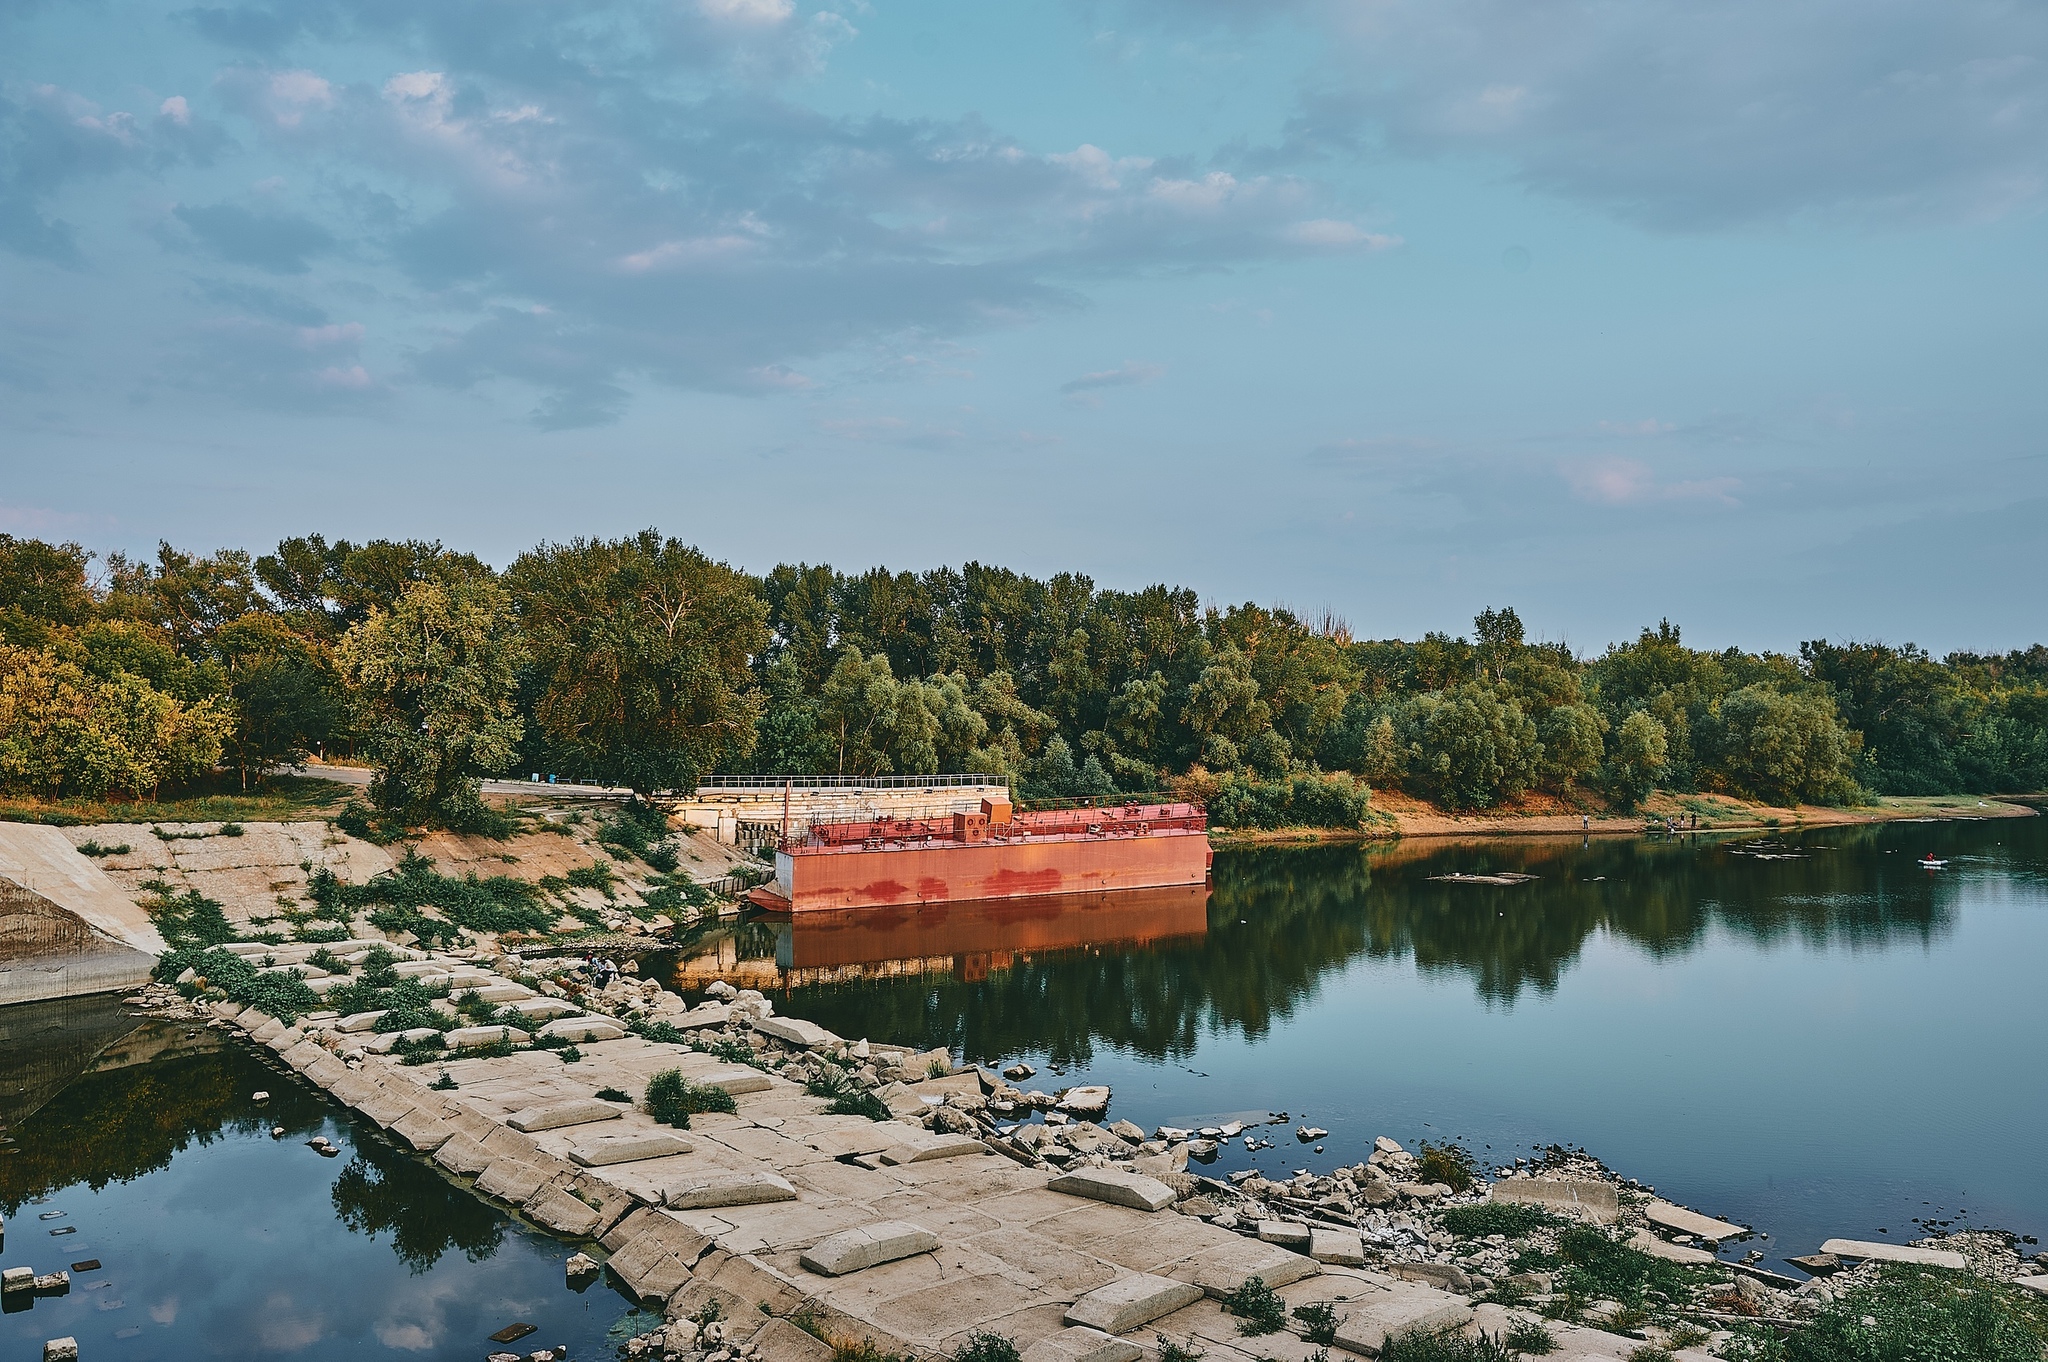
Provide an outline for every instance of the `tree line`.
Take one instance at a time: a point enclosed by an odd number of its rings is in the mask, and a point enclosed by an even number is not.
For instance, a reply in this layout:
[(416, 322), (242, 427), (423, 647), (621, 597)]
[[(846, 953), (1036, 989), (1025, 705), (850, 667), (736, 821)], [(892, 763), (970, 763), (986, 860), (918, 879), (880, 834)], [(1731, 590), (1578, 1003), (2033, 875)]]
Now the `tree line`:
[(1174, 788), (1202, 794), (1219, 824), (1357, 824), (1370, 787), (1399, 788), (1452, 809), (1483, 809), (1536, 791), (1634, 806), (1654, 787), (1790, 802), (1852, 802), (1874, 793), (2015, 792), (2048, 788), (2048, 648), (1937, 659), (1909, 644), (1807, 642), (1795, 655), (1690, 649), (1667, 621), (1591, 657), (1528, 637), (1513, 608), (1482, 611), (1468, 637), (1431, 632), (1418, 641), (1355, 639), (1341, 620), (1251, 604), (1206, 608), (1188, 588), (1105, 589), (1072, 572), (1041, 579), (977, 563), (919, 573), (788, 564), (754, 577), (651, 529), (635, 536), (541, 544), (501, 570), (435, 542), (290, 538), (268, 553), (189, 553), (165, 544), (149, 559), (0, 534), (0, 785), (40, 797), (143, 795), (227, 775), (247, 786), (315, 751), (361, 756), (376, 765), (373, 803), (407, 825), (486, 826), (479, 777), (541, 771), (660, 792), (716, 774), (881, 774), (965, 770), (1002, 774), (1032, 797), (1079, 797)]

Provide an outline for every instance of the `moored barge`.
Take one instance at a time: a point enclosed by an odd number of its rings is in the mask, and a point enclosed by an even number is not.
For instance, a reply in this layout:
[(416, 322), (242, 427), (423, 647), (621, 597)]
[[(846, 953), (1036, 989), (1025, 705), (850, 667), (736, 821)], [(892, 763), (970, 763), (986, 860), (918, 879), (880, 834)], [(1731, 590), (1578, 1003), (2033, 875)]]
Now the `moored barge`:
[(796, 912), (966, 900), (1004, 899), (1206, 883), (1211, 863), (1204, 810), (1190, 802), (1132, 803), (1083, 808), (1023, 811), (1004, 800), (982, 800), (979, 812), (958, 812), (939, 818), (880, 818), (812, 823), (803, 833), (783, 838), (776, 854), (776, 879), (750, 896), (757, 904), (775, 911)]

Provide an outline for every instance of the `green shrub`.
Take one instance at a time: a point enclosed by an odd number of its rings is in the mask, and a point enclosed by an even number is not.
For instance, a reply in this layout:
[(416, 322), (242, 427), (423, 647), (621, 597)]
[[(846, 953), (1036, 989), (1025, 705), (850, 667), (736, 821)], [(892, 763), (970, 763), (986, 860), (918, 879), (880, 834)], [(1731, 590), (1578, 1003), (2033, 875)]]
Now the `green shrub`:
[(807, 1082), (806, 1091), (812, 1095), (832, 1099), (828, 1113), (859, 1115), (874, 1121), (893, 1120), (893, 1115), (885, 1104), (871, 1092), (863, 1089), (850, 1075), (836, 1065), (826, 1063), (821, 1066), (820, 1075)]
[(594, 889), (599, 892), (609, 901), (616, 898), (615, 878), (612, 865), (609, 861), (598, 859), (588, 866), (572, 869), (565, 877), (566, 883), (573, 887)]
[(1470, 1189), (1474, 1182), (1470, 1157), (1464, 1150), (1452, 1144), (1434, 1145), (1424, 1142), (1418, 1158), (1418, 1181), (1425, 1183), (1442, 1183), (1461, 1193)]
[(1252, 1275), (1239, 1288), (1223, 1298), (1223, 1309), (1238, 1318), (1238, 1332), (1245, 1336), (1256, 1336), (1277, 1332), (1285, 1327), (1288, 1315), (1284, 1300), (1257, 1275)]
[(331, 825), (347, 835), (381, 846), (398, 841), (405, 833), (404, 827), (390, 815), (356, 799), (350, 799), (330, 821)]
[(292, 972), (262, 973), (256, 964), (222, 949), (179, 949), (164, 954), (152, 973), (161, 981), (173, 981), (189, 966), (211, 988), (222, 990), (230, 1000), (257, 1009), (287, 1024), (323, 1006), (322, 1001), (298, 975)]
[(441, 1091), (450, 1091), (458, 1089), (458, 1085), (449, 1073), (444, 1070), (435, 1082), (429, 1086), (432, 1090)]
[(88, 857), (100, 858), (130, 854), (131, 848), (126, 842), (108, 847), (94, 840), (87, 840), (77, 845), (79, 853)]
[(621, 1103), (630, 1103), (631, 1099), (628, 1094), (616, 1088), (607, 1086), (599, 1089), (594, 1095), (599, 1100)]
[(656, 1073), (648, 1082), (643, 1101), (644, 1108), (657, 1122), (679, 1128), (689, 1128), (691, 1114), (704, 1112), (736, 1113), (737, 1107), (733, 1096), (722, 1088), (692, 1083), (677, 1068)]
[(242, 837), (245, 833), (243, 825), (237, 822), (227, 822), (220, 825), (217, 831), (217, 835), (232, 838)]
[(1559, 1288), (1566, 1295), (1579, 1298), (1608, 1297), (1629, 1306), (1641, 1306), (1649, 1292), (1671, 1299), (1681, 1294), (1692, 1274), (1675, 1264), (1650, 1256), (1628, 1246), (1620, 1238), (1588, 1226), (1574, 1225), (1559, 1233), (1559, 1250), (1565, 1265)]
[(1303, 1325), (1303, 1335), (1308, 1342), (1323, 1345), (1334, 1345), (1337, 1320), (1334, 1306), (1328, 1302), (1316, 1302), (1297, 1307), (1292, 1312), (1293, 1317)]
[(1014, 1342), (1005, 1336), (986, 1331), (976, 1330), (970, 1334), (967, 1340), (954, 1354), (955, 1362), (1020, 1362), (1020, 1353)]
[(1631, 1350), (1627, 1356), (1627, 1362), (1675, 1362), (1673, 1353), (1668, 1349), (1655, 1344), (1645, 1343)]
[(1555, 1351), (1558, 1345), (1554, 1336), (1545, 1326), (1533, 1320), (1523, 1320), (1516, 1323), (1506, 1331), (1503, 1341), (1510, 1350), (1528, 1356), (1543, 1356)]
[(1270, 781), (1247, 774), (1233, 774), (1224, 778), (1206, 804), (1210, 820), (1215, 826), (1231, 828), (1323, 827), (1352, 829), (1362, 825), (1369, 808), (1369, 789), (1344, 772), (1324, 775), (1303, 772)]
[(1197, 1362), (1203, 1355), (1203, 1351), (1191, 1335), (1184, 1345), (1172, 1342), (1163, 1333), (1155, 1334), (1156, 1350), (1158, 1362)]
[[(409, 848), (395, 869), (360, 885), (343, 882), (325, 867), (318, 867), (309, 874), (308, 893), (320, 910), (319, 916), (346, 920), (354, 909), (378, 905), (370, 920), (386, 931), (409, 931), (423, 941), (453, 939), (455, 930), (546, 932), (557, 915), (542, 903), (540, 892), (533, 884), (507, 876), (477, 877), (473, 872), (458, 880), (435, 872), (433, 860)], [(445, 921), (428, 918), (420, 910), (434, 907)]]
[(1447, 1208), (1440, 1216), (1440, 1222), (1446, 1230), (1461, 1237), (1476, 1238), (1497, 1234), (1510, 1238), (1520, 1237), (1553, 1222), (1553, 1217), (1539, 1207), (1491, 1201)]

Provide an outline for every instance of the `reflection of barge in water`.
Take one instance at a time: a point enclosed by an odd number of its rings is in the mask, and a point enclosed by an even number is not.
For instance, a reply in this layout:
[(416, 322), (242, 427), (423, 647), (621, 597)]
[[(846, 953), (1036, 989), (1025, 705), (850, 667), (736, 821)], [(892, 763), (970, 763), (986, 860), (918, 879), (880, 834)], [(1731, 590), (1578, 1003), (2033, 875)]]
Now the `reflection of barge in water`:
[(719, 978), (743, 987), (774, 989), (853, 980), (948, 975), (972, 982), (1036, 954), (1108, 946), (1143, 946), (1176, 939), (1199, 939), (1206, 933), (1209, 890), (1205, 884), (1140, 890), (1069, 894), (1051, 898), (1013, 899), (816, 911), (779, 919), (766, 918), (729, 928), (673, 962), (670, 984), (691, 991)]
[(756, 904), (771, 911), (808, 912), (968, 900), (1004, 899), (1205, 884), (1211, 863), (1204, 811), (1189, 803), (1138, 803), (1060, 810), (1017, 811), (1006, 801), (983, 800), (980, 812), (921, 819), (880, 818), (812, 825), (801, 835), (784, 839), (776, 854), (776, 880), (749, 895)]

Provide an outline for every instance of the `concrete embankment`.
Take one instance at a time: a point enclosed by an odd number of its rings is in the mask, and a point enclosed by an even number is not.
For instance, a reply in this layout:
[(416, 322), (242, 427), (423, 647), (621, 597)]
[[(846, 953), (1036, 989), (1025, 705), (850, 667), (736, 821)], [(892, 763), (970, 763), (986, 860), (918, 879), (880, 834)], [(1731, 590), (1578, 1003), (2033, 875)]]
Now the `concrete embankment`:
[(60, 830), (36, 825), (0, 823), (0, 1005), (117, 991), (144, 983), (165, 944), (149, 917), (110, 877), (78, 853)]
[[(990, 1090), (988, 1077), (970, 1069), (883, 1089), (896, 1119), (835, 1114), (791, 1078), (680, 1043), (652, 1042), (464, 958), (420, 957), (406, 971), (507, 1004), (560, 1013), (542, 1028), (577, 1044), (574, 1063), (545, 1048), (462, 1058), (460, 1048), (517, 1036), (498, 1027), (448, 1031), (449, 1058), (411, 1066), (394, 1055), (400, 1037), (376, 1031), (377, 1018), (313, 1015), (292, 1026), (227, 1003), (209, 1005), (295, 1071), (448, 1172), (563, 1237), (591, 1241), (616, 1281), (670, 1321), (639, 1353), (701, 1359), (720, 1351), (777, 1362), (827, 1362), (832, 1352), (816, 1335), (924, 1357), (950, 1352), (978, 1328), (1008, 1335), (1035, 1361), (1137, 1359), (1162, 1335), (1218, 1358), (1304, 1360), (1314, 1349), (1292, 1333), (1247, 1338), (1220, 1302), (1256, 1274), (1292, 1307), (1325, 1301), (1333, 1308), (1335, 1355), (1373, 1356), (1390, 1331), (1439, 1325), (1500, 1331), (1533, 1315), (1364, 1267), (1358, 1232), (1302, 1225), (1300, 1251), (1203, 1220), (1202, 1188), (1226, 1189), (1157, 1164), (1159, 1178), (1086, 1155), (1062, 1171), (963, 1131), (945, 1093)], [(770, 1018), (765, 1003), (743, 998), (670, 1015), (677, 1034), (718, 1035), (769, 1067), (796, 1070), (818, 1055), (858, 1061), (882, 1047), (853, 1046), (807, 1023)], [(668, 1069), (733, 1096), (736, 1113), (698, 1113), (686, 1132), (659, 1125), (641, 1108), (649, 1080)], [(1551, 1323), (1566, 1356), (1622, 1359), (1642, 1340)], [(929, 1061), (894, 1050), (890, 1066)], [(699, 1328), (714, 1303), (722, 1325)]]

